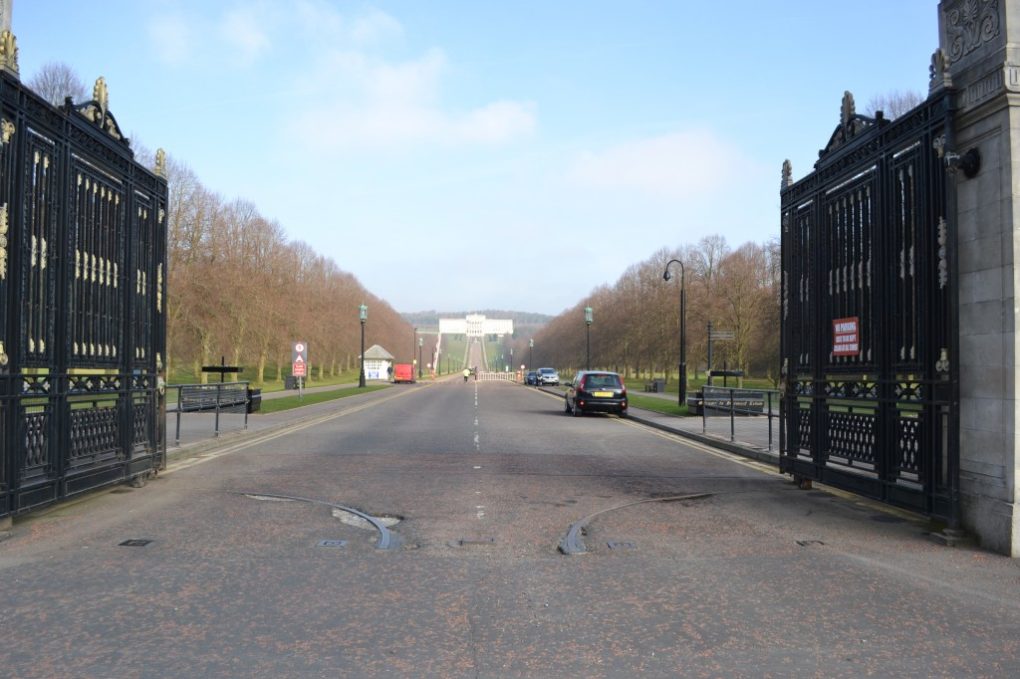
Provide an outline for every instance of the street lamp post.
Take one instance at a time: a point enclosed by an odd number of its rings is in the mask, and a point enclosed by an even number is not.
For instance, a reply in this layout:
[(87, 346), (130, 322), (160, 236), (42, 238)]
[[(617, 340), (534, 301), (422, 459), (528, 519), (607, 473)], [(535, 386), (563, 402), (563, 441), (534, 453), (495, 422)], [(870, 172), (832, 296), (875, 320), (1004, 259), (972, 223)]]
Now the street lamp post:
[(593, 322), (593, 309), (590, 307), (585, 307), (584, 311), (584, 315), (586, 327), (586, 370), (590, 370), (590, 328)]
[(528, 366), (529, 370), (534, 370), (533, 357), (534, 340), (529, 338), (529, 359)]
[(418, 336), (418, 375), (419, 379), (423, 376), (422, 368), (422, 356), (423, 338)]
[(685, 309), (685, 271), (683, 263), (676, 259), (672, 259), (667, 264), (663, 276), (664, 280), (669, 281), (671, 277), (669, 270), (670, 265), (676, 263), (681, 267), (679, 314), (680, 334), (679, 381), (679, 388), (678, 405), (682, 407), (686, 401), (687, 380), (686, 357), (686, 332)]
[(360, 365), (359, 388), (366, 387), (365, 362), (365, 326), (368, 314), (368, 307), (364, 304), (359, 305), (359, 316), (361, 328), (361, 350)]

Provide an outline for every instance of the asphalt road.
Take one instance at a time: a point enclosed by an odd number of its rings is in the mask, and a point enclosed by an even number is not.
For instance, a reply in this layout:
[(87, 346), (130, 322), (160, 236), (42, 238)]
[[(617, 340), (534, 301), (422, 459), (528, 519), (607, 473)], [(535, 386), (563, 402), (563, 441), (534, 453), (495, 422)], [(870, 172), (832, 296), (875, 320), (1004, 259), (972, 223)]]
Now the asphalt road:
[[(458, 380), (395, 388), (342, 401), (291, 431), (259, 432), (172, 462), (170, 469), (141, 489), (121, 487), (18, 521), (0, 550), (0, 675), (12, 677), (886, 677), (1020, 676), (1020, 569), (1014, 561), (969, 547), (945, 548), (926, 539), (924, 521), (843, 495), (801, 490), (766, 467), (610, 416), (565, 417), (560, 400), (533, 388)], [(330, 504), (397, 522), (388, 529), (389, 548), (381, 549), (382, 533)], [(581, 554), (567, 556), (558, 549), (573, 524)], [(120, 546), (130, 539), (152, 540), (144, 546)]]

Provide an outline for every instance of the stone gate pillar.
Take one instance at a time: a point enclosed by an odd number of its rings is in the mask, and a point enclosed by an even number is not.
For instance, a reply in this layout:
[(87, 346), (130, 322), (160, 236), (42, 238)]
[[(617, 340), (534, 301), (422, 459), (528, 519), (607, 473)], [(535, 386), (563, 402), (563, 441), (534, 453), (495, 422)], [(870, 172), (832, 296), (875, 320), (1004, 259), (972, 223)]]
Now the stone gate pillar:
[(1020, 256), (1020, 3), (1009, 0), (942, 0), (939, 5), (940, 48), (932, 60), (932, 88), (951, 87), (954, 93), (953, 131), (946, 143), (948, 157), (958, 159), (974, 148), (980, 153), (980, 169), (970, 179), (957, 170), (955, 200), (950, 200), (950, 211), (955, 213), (958, 275), (960, 410), (960, 503), (963, 527), (978, 537), (983, 547), (1020, 558), (1020, 510), (1017, 481), (1020, 448), (1017, 386), (1020, 381), (1017, 323), (1020, 313), (1020, 272), (1015, 265)]
[(17, 77), (19, 73), (16, 39), (12, 31), (11, 21), (12, 15), (12, 0), (0, 0), (0, 69), (4, 70)]

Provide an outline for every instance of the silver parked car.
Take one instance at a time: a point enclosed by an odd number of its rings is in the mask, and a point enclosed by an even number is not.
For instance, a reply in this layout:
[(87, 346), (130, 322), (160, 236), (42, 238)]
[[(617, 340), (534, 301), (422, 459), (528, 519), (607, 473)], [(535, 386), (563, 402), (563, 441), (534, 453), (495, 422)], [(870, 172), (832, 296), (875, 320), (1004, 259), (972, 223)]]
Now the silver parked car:
[(560, 381), (558, 373), (555, 369), (547, 367), (538, 368), (538, 383), (541, 385), (559, 385)]

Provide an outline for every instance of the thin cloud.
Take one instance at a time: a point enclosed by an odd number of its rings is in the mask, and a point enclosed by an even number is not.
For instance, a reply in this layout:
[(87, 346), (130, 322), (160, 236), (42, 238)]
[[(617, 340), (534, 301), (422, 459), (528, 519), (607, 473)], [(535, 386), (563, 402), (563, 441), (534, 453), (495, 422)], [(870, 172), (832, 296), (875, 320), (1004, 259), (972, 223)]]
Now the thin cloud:
[(363, 86), (366, 98), (373, 102), (384, 104), (422, 105), (437, 100), (442, 75), (447, 66), (446, 56), (439, 49), (431, 49), (421, 59), (395, 63), (390, 63), (360, 58), (345, 62), (344, 69), (349, 76)]
[(330, 45), (344, 49), (350, 48), (369, 49), (378, 46), (384, 46), (402, 39), (404, 32), (403, 25), (392, 16), (378, 9), (369, 9), (365, 14), (348, 18), (330, 4), (321, 0), (298, 0), (291, 9), (289, 16), (281, 18), (281, 21), (293, 21), (301, 35), (316, 42)]
[(696, 197), (722, 190), (736, 177), (752, 169), (753, 163), (743, 155), (737, 147), (720, 139), (710, 130), (700, 129), (677, 132), (652, 138), (631, 141), (597, 151), (583, 153), (575, 162), (569, 172), (570, 178), (577, 184), (601, 189), (634, 191), (674, 198)]
[[(398, 62), (383, 61), (360, 52), (341, 52), (330, 55), (316, 74), (304, 83), (305, 89), (332, 92), (330, 100), (306, 108), (296, 119), (290, 130), (320, 149), (388, 148), (392, 149), (425, 144), (454, 145), (477, 144), (502, 144), (532, 134), (536, 127), (535, 107), (531, 102), (503, 101), (492, 102), (464, 111), (449, 111), (441, 104), (441, 86), (447, 67), (447, 59), (441, 50), (432, 49), (417, 59)], [(314, 139), (301, 130), (317, 130)]]
[(192, 53), (192, 36), (189, 24), (183, 16), (163, 14), (151, 18), (147, 25), (147, 31), (149, 38), (149, 43), (157, 59), (165, 64), (178, 65), (186, 62)]
[(400, 148), (425, 144), (452, 145), (477, 144), (490, 145), (506, 143), (531, 134), (535, 127), (535, 117), (531, 104), (512, 102), (500, 102), (458, 115), (447, 114), (438, 109), (412, 105), (400, 106), (378, 104), (358, 109), (338, 107), (304, 113), (295, 126), (301, 130), (315, 130), (315, 135), (308, 138), (309, 143), (321, 149), (327, 147), (334, 149)]
[(273, 2), (257, 1), (243, 5), (235, 3), (225, 9), (207, 9), (209, 17), (170, 15), (155, 18), (149, 25), (158, 57), (169, 64), (204, 63), (210, 69), (228, 70), (263, 65), (268, 51), (301, 59), (306, 66), (293, 81), (294, 105), (288, 112), (287, 121), (278, 127), (287, 138), (304, 140), (309, 148), (330, 152), (352, 149), (403, 149), (432, 144), (446, 147), (506, 144), (533, 134), (537, 126), (536, 106), (532, 102), (495, 99), (455, 108), (443, 99), (443, 88), (451, 70), (445, 51), (436, 47), (410, 57), (392, 58), (392, 52), (405, 53), (403, 25), (389, 14), (377, 9), (343, 14), (325, 0), (297, 0), (286, 11)]
[(219, 32), (226, 45), (230, 47), (233, 54), (242, 64), (250, 64), (270, 48), (270, 40), (254, 10), (246, 8), (236, 8), (226, 12), (220, 20)]
[(498, 144), (508, 142), (514, 139), (530, 136), (534, 132), (536, 124), (535, 106), (531, 103), (508, 101), (499, 101), (485, 106), (470, 112), (454, 124), (453, 132), (465, 142), (475, 142), (489, 144)]
[(370, 46), (375, 44), (388, 42), (403, 36), (403, 26), (391, 16), (380, 10), (372, 10), (367, 14), (357, 18), (352, 23), (350, 34), (354, 43), (363, 46)]

